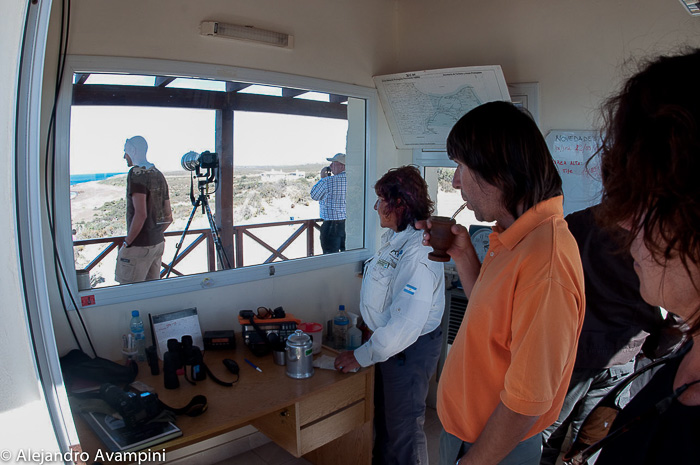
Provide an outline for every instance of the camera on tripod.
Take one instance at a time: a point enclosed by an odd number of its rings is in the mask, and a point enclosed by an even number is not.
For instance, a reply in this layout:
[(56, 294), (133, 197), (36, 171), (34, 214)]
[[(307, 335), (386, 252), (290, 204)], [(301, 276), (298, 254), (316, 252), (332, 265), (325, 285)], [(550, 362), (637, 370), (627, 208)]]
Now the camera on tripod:
[[(174, 389), (179, 387), (178, 369), (184, 368), (185, 379), (192, 384), (196, 381), (201, 381), (206, 379), (206, 369), (204, 365), (201, 349), (193, 344), (192, 336), (188, 335), (183, 335), (180, 342), (174, 338), (167, 340), (167, 346), (168, 350), (163, 356), (164, 387), (168, 389)], [(190, 370), (190, 376), (187, 375), (188, 366)]]
[[(191, 151), (182, 156), (181, 163), (183, 169), (191, 172), (190, 198), (193, 208), (179, 242), (177, 243), (174, 257), (168, 268), (165, 278), (169, 277), (174, 267), (178, 262), (178, 257), (194, 215), (200, 205), (202, 209), (202, 213), (206, 213), (210, 228), (221, 267), (225, 269), (232, 268), (223, 248), (216, 223), (209, 207), (209, 187), (213, 182), (214, 190), (218, 190), (218, 177), (219, 165), (218, 154), (207, 151), (200, 153)], [(196, 177), (199, 192), (199, 196), (195, 198), (194, 183)], [(206, 169), (205, 173), (201, 173), (201, 169)]]
[(147, 423), (161, 413), (162, 409), (160, 405), (156, 394), (150, 392), (146, 392), (139, 394), (125, 391), (113, 384), (107, 383), (100, 386), (100, 397), (109, 405), (118, 412), (123, 419), (125, 424), (129, 428), (137, 428)]
[(214, 152), (206, 151), (198, 154), (197, 152), (191, 151), (185, 154), (184, 154), (181, 160), (181, 166), (188, 171), (197, 171), (200, 169), (215, 169), (219, 167), (218, 154)]

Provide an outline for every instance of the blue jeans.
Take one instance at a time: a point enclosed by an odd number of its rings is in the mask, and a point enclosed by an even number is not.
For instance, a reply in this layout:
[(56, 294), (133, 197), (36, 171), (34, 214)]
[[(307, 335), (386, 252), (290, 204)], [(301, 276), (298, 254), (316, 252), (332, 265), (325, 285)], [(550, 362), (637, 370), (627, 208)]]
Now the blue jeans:
[(429, 388), (429, 382), (436, 371), (442, 345), (442, 331), (440, 326), (433, 331), (418, 338), (417, 341), (400, 353), (375, 366), (375, 443), (373, 451), (373, 465), (428, 465), (427, 441), (423, 428), (425, 419), (426, 399)]
[[(539, 465), (542, 447), (542, 440), (541, 433), (538, 434), (519, 443), (504, 459), (499, 462), (499, 465)], [(454, 465), (457, 459), (466, 453), (473, 444), (464, 442), (459, 438), (443, 430), (440, 437), (440, 447), (439, 445), (440, 456), (439, 465)]]
[(345, 243), (346, 237), (345, 224), (345, 220), (324, 220), (320, 229), (320, 240), (322, 249), (324, 254), (335, 253), (345, 251)]

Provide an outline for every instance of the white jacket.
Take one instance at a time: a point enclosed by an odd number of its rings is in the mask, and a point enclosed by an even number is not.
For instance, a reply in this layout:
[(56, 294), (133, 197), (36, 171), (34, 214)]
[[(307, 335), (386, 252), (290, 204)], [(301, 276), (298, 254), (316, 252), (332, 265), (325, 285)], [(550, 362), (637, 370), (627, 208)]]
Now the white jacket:
[(360, 310), (363, 320), (374, 333), (369, 340), (353, 352), (361, 367), (384, 361), (413, 344), (420, 336), (431, 332), (441, 324), (445, 300), (444, 267), (443, 263), (429, 260), (428, 255), (432, 248), (422, 245), (422, 230), (417, 230), (409, 225), (404, 231), (397, 233), (389, 229), (382, 237), (382, 245), (375, 255), (365, 262), (360, 305)]

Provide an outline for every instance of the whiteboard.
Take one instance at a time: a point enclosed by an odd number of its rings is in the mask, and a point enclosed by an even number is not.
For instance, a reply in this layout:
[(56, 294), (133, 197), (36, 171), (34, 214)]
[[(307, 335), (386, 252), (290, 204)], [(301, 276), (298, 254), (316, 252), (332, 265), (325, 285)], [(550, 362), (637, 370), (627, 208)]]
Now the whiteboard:
[(546, 135), (546, 142), (562, 179), (564, 196), (564, 215), (583, 209), (600, 202), (602, 187), (602, 181), (600, 175), (599, 156), (586, 165), (589, 159), (596, 153), (600, 146), (600, 138), (597, 131), (553, 130)]
[(183, 335), (191, 335), (193, 339), (193, 345), (203, 349), (203, 340), (196, 307), (188, 309), (151, 316), (153, 329), (158, 356), (162, 361), (164, 352), (167, 352), (167, 340), (173, 338), (180, 341)]

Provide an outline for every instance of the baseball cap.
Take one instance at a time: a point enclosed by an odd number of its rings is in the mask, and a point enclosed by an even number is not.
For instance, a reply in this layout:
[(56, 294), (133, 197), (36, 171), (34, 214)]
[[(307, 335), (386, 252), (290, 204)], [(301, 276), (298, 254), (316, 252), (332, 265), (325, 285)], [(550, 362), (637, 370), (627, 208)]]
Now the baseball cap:
[(344, 153), (337, 153), (331, 158), (327, 158), (328, 161), (333, 162), (338, 162), (344, 164), (345, 164), (345, 160), (346, 156)]

